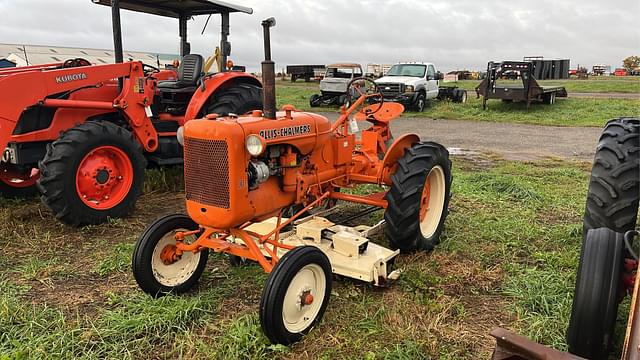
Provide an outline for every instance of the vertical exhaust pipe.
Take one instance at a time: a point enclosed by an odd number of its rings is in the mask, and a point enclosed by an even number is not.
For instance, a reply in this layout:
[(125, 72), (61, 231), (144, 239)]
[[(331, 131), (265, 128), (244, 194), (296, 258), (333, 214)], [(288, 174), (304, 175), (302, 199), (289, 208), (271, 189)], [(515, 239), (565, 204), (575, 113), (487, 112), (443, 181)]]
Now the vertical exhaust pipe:
[(276, 119), (276, 100), (275, 77), (275, 64), (271, 59), (270, 36), (270, 27), (275, 26), (276, 22), (275, 18), (272, 17), (262, 21), (264, 41), (265, 60), (261, 63), (262, 67), (263, 89), (263, 117), (270, 119)]

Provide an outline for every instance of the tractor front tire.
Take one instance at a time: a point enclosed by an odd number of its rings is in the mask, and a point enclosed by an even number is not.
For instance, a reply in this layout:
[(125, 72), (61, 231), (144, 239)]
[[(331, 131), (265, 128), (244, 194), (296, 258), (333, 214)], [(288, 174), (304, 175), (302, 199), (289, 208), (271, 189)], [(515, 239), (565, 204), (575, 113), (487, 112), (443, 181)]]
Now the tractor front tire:
[(109, 122), (90, 121), (68, 130), (49, 146), (43, 160), (39, 163), (40, 177), (37, 183), (43, 203), (64, 223), (75, 226), (103, 223), (109, 218), (119, 218), (128, 216), (134, 207), (143, 185), (146, 165), (141, 146), (128, 130)]
[(640, 119), (626, 118), (618, 118), (608, 122), (602, 132), (596, 151), (589, 184), (584, 221), (584, 235), (590, 229), (606, 227), (620, 233), (624, 233), (635, 228), (638, 212), (640, 192)]
[(261, 110), (263, 107), (262, 88), (258, 86), (250, 84), (243, 84), (241, 83), (219, 90), (205, 108), (205, 115), (215, 113), (221, 116), (226, 116), (230, 114), (242, 115), (253, 110)]
[(384, 216), (386, 222), (385, 233), (392, 249), (399, 249), (403, 252), (409, 252), (419, 250), (430, 251), (439, 243), (448, 211), (452, 178), (451, 171), (451, 163), (447, 149), (442, 145), (432, 142), (420, 142), (405, 150), (404, 156), (398, 160), (397, 169), (391, 178), (392, 184), (390, 189), (385, 196), (388, 203)]
[(22, 180), (17, 180), (13, 181), (8, 179), (0, 178), (0, 197), (9, 199), (30, 198), (35, 196), (38, 194), (38, 190), (36, 186), (36, 179)]
[(623, 234), (615, 232), (607, 228), (589, 229), (583, 242), (575, 289), (571, 316), (567, 334), (567, 342), (571, 353), (593, 360), (606, 359), (611, 349), (622, 286), (621, 276), (624, 262), (623, 244), (624, 240)]

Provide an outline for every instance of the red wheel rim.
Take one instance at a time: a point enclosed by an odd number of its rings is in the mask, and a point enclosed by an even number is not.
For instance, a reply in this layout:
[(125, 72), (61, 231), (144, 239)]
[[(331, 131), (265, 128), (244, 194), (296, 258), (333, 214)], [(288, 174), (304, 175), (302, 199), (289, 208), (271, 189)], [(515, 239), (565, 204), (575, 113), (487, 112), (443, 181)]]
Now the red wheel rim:
[(80, 163), (76, 175), (76, 188), (78, 195), (85, 205), (97, 210), (106, 210), (112, 208), (120, 203), (128, 195), (133, 183), (133, 166), (129, 158), (125, 152), (118, 148), (113, 146), (101, 146), (94, 149), (85, 156)]
[(39, 177), (39, 173), (36, 168), (30, 173), (20, 174), (16, 175), (9, 172), (0, 170), (0, 182), (14, 188), (25, 188), (33, 186), (37, 181)]

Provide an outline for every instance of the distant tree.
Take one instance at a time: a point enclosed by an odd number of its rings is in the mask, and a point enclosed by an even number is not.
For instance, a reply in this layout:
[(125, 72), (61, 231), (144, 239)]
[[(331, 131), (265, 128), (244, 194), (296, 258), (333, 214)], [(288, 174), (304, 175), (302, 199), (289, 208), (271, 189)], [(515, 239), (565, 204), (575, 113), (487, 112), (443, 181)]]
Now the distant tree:
[(629, 71), (633, 70), (636, 68), (640, 67), (640, 56), (629, 56), (623, 60), (623, 67)]

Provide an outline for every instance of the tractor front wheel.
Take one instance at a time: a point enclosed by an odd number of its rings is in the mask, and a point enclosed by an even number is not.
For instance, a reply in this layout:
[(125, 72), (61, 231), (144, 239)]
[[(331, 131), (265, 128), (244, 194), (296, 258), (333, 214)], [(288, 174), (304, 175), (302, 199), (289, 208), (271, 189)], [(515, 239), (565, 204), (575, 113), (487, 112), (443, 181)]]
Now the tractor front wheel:
[(388, 203), (384, 216), (386, 223), (385, 232), (391, 247), (406, 252), (420, 250), (430, 251), (439, 243), (445, 220), (447, 215), (452, 177), (451, 172), (451, 163), (447, 149), (439, 144), (431, 142), (422, 142), (415, 144), (406, 150), (404, 156), (398, 160), (397, 170), (391, 177), (392, 185), (385, 197)]
[(132, 210), (141, 191), (144, 180), (146, 161), (142, 153), (142, 148), (129, 131), (109, 122), (86, 122), (67, 131), (48, 147), (46, 155), (39, 165), (40, 175), (37, 185), (42, 195), (41, 199), (54, 213), (57, 218), (68, 224), (76, 226), (103, 223), (109, 218), (118, 218), (127, 216)]
[[(208, 249), (203, 249), (197, 252), (185, 252), (181, 254), (177, 253), (175, 234), (179, 231), (191, 231), (196, 230), (200, 227), (188, 216), (181, 214), (172, 214), (161, 218), (149, 225), (137, 241), (134, 248), (132, 259), (132, 269), (135, 280), (142, 290), (153, 297), (159, 297), (171, 293), (182, 293), (187, 291), (195, 285), (203, 273), (208, 257)], [(190, 235), (184, 238), (184, 243), (191, 243), (197, 239), (197, 235)]]
[(18, 198), (29, 198), (38, 194), (38, 190), (36, 184), (38, 176), (31, 176), (28, 174), (24, 174), (24, 176), (9, 176), (7, 171), (6, 173), (0, 166), (0, 197), (9, 198), (13, 199)]
[(300, 246), (286, 253), (278, 262), (271, 273), (266, 283), (262, 294), (260, 306), (260, 322), (265, 335), (274, 343), (287, 345), (298, 341), (320, 321), (328, 304), (332, 286), (332, 268), (329, 260), (323, 252), (314, 246)]

